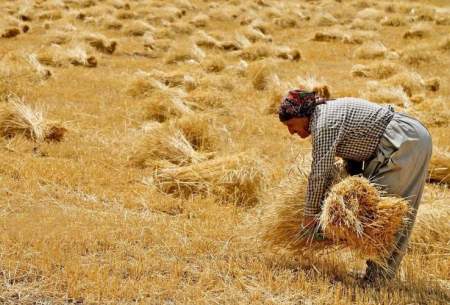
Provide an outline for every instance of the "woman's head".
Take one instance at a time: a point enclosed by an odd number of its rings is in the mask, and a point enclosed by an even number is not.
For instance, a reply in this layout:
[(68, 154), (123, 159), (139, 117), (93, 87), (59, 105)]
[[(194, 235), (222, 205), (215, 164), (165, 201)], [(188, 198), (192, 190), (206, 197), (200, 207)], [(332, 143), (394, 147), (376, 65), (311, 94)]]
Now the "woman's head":
[(326, 100), (321, 98), (316, 92), (310, 92), (298, 89), (289, 91), (287, 95), (282, 100), (278, 112), (280, 121), (287, 126), (291, 134), (295, 133), (304, 139), (310, 135), (309, 126), (310, 117), (314, 111), (314, 110), (317, 105), (325, 103)]

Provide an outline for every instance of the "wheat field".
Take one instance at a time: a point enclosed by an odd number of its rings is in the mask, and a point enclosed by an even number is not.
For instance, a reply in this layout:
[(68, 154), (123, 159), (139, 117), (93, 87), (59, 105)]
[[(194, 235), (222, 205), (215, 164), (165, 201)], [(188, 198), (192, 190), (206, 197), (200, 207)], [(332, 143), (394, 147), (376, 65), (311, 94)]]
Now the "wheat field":
[[(450, 86), (450, 6), (448, 0), (386, 1), (364, 0), (256, 1), (140, 0), (2, 0), (0, 10), (0, 304), (361, 304), (450, 304), (450, 156), (449, 152)], [(433, 135), (434, 152), (427, 184), (411, 242), (397, 277), (382, 287), (359, 287), (356, 275), (364, 271), (364, 261), (346, 250), (309, 252), (305, 255), (268, 247), (259, 236), (260, 217), (282, 180), (300, 168), (307, 168), (310, 143), (290, 135), (278, 119), (275, 110), (284, 91), (301, 85), (334, 97), (355, 96), (391, 105), (420, 119)]]

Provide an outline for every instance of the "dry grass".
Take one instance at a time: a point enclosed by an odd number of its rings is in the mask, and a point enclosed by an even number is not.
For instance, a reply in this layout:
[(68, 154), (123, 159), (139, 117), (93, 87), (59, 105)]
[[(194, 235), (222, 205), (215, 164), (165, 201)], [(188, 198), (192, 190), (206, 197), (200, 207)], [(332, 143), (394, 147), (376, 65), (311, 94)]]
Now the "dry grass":
[(408, 204), (406, 200), (397, 198), (387, 197), (381, 197), (378, 190), (369, 181), (364, 178), (356, 177), (348, 177), (332, 187), (324, 202), (320, 219), (320, 223), (327, 237), (338, 243), (343, 243), (351, 249), (357, 251), (361, 256), (382, 262), (383, 258), (393, 249), (396, 234), (406, 222), (408, 210)]
[(169, 193), (173, 193), (186, 196), (191, 196), (196, 194), (213, 195), (218, 197), (222, 202), (231, 202), (240, 206), (247, 206), (256, 204), (258, 202), (259, 194), (263, 177), (264, 166), (258, 159), (255, 154), (241, 154), (224, 157), (221, 157), (187, 166), (166, 168), (156, 171), (153, 179), (157, 187), (163, 191)]
[(429, 180), (440, 183), (450, 183), (450, 152), (446, 149), (442, 149), (438, 147), (434, 147), (432, 156), (429, 167)]
[[(448, 3), (444, 0), (392, 1), (354, 0), (350, 1), (236, 0), (215, 2), (198, 0), (150, 1), (107, 0), (51, 0), (43, 1), (0, 1), (0, 35), (10, 28), (21, 32), (10, 38), (0, 38), (0, 109), (9, 108), (8, 96), (20, 96), (35, 114), (43, 109), (44, 139), (39, 141), (25, 119), (25, 129), (12, 136), (0, 136), (0, 303), (17, 305), (56, 304), (278, 304), (283, 305), (306, 304), (426, 304), (448, 304), (448, 204), (450, 193), (446, 183), (428, 181), (410, 248), (403, 261), (398, 278), (377, 289), (359, 287), (354, 274), (364, 272), (364, 261), (343, 249), (336, 251), (309, 251), (301, 257), (262, 242), (258, 222), (262, 212), (276, 202), (262, 200), (257, 186), (269, 192), (286, 176), (284, 168), (310, 151), (310, 143), (289, 135), (274, 113), (282, 94), (315, 74), (315, 83), (326, 85), (332, 97), (364, 95), (378, 102), (405, 104), (407, 96), (412, 103), (407, 111), (424, 122), (432, 134), (434, 145), (443, 151), (448, 147), (449, 45)], [(182, 192), (166, 193), (155, 185), (157, 173), (164, 169), (173, 174), (165, 185), (173, 187), (184, 178), (189, 182)], [(405, 32), (423, 22), (432, 30), (421, 38), (402, 38)], [(352, 56), (359, 47), (378, 43), (386, 47), (379, 52), (361, 52), (363, 59)], [(416, 73), (426, 83), (417, 89), (407, 76)], [(364, 65), (358, 72), (368, 76), (350, 77), (353, 65)], [(367, 85), (369, 80), (377, 80), (381, 96)], [(294, 225), (299, 210), (285, 208)], [(143, 155), (140, 167), (130, 164), (139, 153)], [(291, 198), (293, 205), (304, 199), (302, 192)], [(394, 78), (405, 72), (405, 81)], [(412, 97), (408, 97), (405, 88), (412, 88)], [(254, 74), (262, 65), (270, 68)], [(194, 168), (204, 176), (192, 176)], [(260, 159), (269, 161), (259, 166)]]
[(384, 61), (380, 62), (375, 62), (371, 64), (367, 65), (357, 64), (353, 66), (351, 72), (352, 76), (359, 77), (363, 77), (375, 79), (385, 79), (390, 77), (394, 75), (399, 72), (400, 68), (397, 64), (389, 61)]
[(387, 52), (387, 49), (381, 42), (377, 41), (375, 42), (367, 42), (363, 44), (355, 50), (354, 55), (355, 58), (362, 59), (372, 59), (381, 58), (385, 56)]
[(405, 92), (402, 87), (398, 86), (386, 86), (376, 81), (369, 81), (366, 88), (360, 92), (361, 96), (371, 101), (379, 103), (393, 104), (401, 106), (404, 108), (408, 108), (411, 104), (410, 100), (408, 96)]
[(34, 108), (26, 104), (22, 99), (12, 96), (8, 98), (6, 103), (0, 105), (0, 135), (3, 137), (10, 138), (18, 136), (24, 136), (29, 139), (37, 142), (48, 141), (53, 141), (60, 142), (67, 130), (63, 127), (52, 123), (47, 120), (44, 112), (42, 109)]
[(144, 139), (131, 159), (132, 164), (144, 168), (148, 167), (154, 169), (162, 167), (170, 167), (181, 166), (193, 163), (197, 163), (205, 159), (205, 156), (195, 150), (192, 145), (181, 131), (173, 127), (161, 126), (158, 128), (154, 128), (144, 135)]

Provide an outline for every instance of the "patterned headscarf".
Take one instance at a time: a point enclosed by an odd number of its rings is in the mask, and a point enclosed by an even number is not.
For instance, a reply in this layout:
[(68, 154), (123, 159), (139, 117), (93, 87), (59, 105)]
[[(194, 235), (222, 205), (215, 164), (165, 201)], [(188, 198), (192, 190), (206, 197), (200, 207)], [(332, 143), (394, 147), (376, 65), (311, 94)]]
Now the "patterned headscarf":
[(295, 117), (309, 117), (313, 112), (316, 106), (320, 104), (324, 104), (327, 100), (322, 98), (315, 92), (310, 92), (299, 89), (289, 91), (287, 95), (282, 99), (280, 107), (278, 112), (280, 121), (283, 122)]

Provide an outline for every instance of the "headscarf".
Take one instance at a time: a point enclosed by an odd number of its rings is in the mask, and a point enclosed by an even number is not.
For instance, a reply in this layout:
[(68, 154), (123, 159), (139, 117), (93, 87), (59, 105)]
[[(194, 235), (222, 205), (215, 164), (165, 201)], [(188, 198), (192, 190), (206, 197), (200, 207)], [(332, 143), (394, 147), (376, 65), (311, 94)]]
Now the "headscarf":
[(280, 121), (283, 122), (295, 117), (310, 117), (314, 110), (317, 105), (324, 104), (327, 100), (320, 97), (316, 92), (312, 92), (306, 91), (299, 89), (294, 90), (290, 90), (286, 96), (282, 99), (280, 107), (278, 112)]

